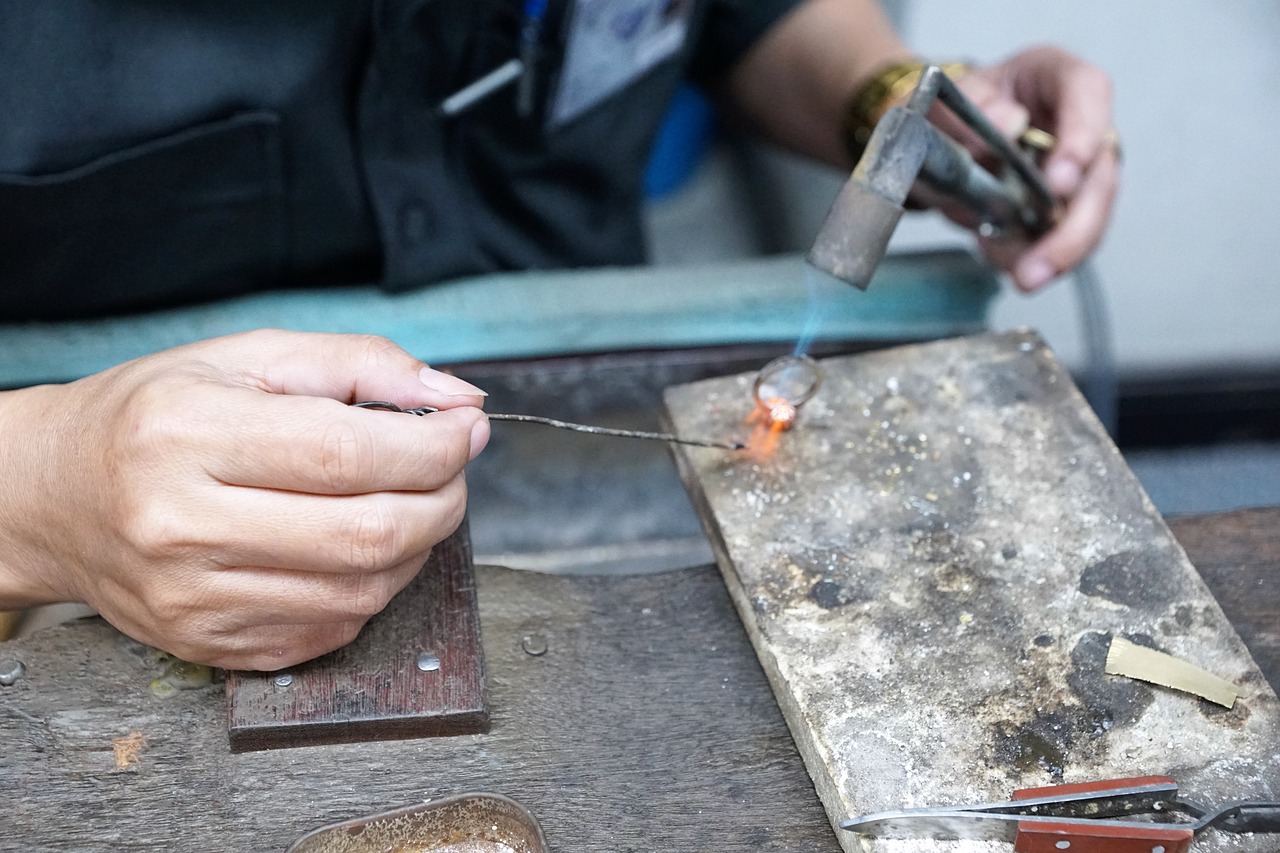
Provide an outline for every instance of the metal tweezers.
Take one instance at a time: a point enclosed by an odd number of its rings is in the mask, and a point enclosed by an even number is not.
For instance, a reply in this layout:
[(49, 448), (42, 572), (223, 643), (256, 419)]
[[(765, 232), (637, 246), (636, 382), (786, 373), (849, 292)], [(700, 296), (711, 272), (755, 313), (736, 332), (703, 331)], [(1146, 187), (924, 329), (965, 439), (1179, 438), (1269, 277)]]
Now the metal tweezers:
[[(1006, 802), (878, 812), (840, 822), (840, 828), (871, 837), (905, 839), (967, 839), (1011, 841), (1018, 853), (1188, 853), (1194, 836), (1207, 828), (1232, 833), (1280, 833), (1280, 802), (1234, 802), (1212, 810), (1179, 797), (1177, 781), (1161, 775), (1019, 790)], [(1146, 820), (1130, 818), (1153, 815)]]

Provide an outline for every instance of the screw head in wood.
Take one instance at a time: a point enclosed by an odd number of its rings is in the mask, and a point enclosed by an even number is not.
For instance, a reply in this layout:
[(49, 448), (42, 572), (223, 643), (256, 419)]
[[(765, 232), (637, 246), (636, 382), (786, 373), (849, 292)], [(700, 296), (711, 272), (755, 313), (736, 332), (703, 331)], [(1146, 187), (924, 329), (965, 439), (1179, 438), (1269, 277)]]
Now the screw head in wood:
[(0, 686), (10, 686), (19, 680), (25, 672), (25, 668), (22, 662), (14, 659), (6, 659), (0, 662)]
[(541, 634), (534, 633), (526, 635), (521, 639), (521, 647), (526, 654), (537, 657), (545, 654), (548, 649), (547, 639)]

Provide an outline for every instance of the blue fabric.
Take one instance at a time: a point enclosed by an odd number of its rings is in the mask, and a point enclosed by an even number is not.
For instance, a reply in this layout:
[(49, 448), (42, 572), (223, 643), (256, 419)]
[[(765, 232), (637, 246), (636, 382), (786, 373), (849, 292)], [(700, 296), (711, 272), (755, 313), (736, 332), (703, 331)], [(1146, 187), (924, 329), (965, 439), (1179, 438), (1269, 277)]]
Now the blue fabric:
[(693, 86), (686, 84), (677, 91), (658, 134), (645, 175), (645, 195), (651, 199), (659, 199), (679, 189), (691, 178), (704, 158), (713, 139), (715, 124), (715, 116), (711, 105), (704, 95)]

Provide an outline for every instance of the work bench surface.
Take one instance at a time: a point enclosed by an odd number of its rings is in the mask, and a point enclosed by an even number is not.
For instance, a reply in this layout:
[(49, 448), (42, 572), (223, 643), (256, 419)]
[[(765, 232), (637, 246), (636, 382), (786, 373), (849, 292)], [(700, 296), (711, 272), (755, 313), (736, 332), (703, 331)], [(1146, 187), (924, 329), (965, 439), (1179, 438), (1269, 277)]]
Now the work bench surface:
[[(0, 789), (8, 793), (0, 807), (0, 850), (283, 850), (301, 834), (325, 824), (465, 791), (484, 790), (509, 795), (536, 814), (556, 851), (702, 850), (749, 851), (840, 849), (716, 568), (705, 566), (657, 575), (570, 578), (479, 566), (477, 573), (492, 725), (487, 734), (235, 753), (228, 749), (226, 703), (221, 682), (160, 698), (149, 686), (162, 664), (154, 654), (96, 618), (47, 630), (25, 640), (0, 644), (0, 659), (22, 661), (24, 674), (0, 689)], [(1274, 687), (1280, 683), (1280, 507), (1174, 519), (1169, 523)]]

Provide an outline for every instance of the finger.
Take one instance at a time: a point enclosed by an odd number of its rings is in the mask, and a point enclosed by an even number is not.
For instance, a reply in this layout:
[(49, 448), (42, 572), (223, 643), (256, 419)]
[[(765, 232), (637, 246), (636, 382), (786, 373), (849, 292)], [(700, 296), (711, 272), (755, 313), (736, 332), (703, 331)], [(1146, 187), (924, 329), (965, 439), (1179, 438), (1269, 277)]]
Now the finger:
[(234, 569), (208, 572), (201, 579), (199, 596), (209, 604), (185, 619), (186, 627), (194, 633), (211, 637), (230, 637), (248, 628), (276, 625), (297, 625), (362, 622), (381, 612), (390, 602), (422, 569), (430, 554), (430, 550), (414, 555), (398, 565), (381, 572), (365, 573), (343, 573), (303, 572), (261, 567), (239, 567)]
[(239, 367), (242, 381), (272, 393), (326, 397), (349, 403), (364, 400), (386, 400), (405, 407), (427, 405), (442, 409), (462, 405), (481, 407), (486, 392), (467, 382), (427, 366), (390, 341), (377, 336), (320, 334), (264, 330), (203, 342), (204, 351), (234, 351), (234, 364)]
[[(216, 554), (219, 564), (229, 567), (247, 565), (312, 572), (347, 573), (376, 573), (398, 565), (411, 556), (424, 553), (458, 529), (466, 510), (466, 483), (460, 476), (431, 492), (392, 492), (340, 497), (291, 494), (259, 489), (221, 489), (201, 504), (201, 518), (188, 511), (188, 521), (173, 551), (179, 555), (194, 553)], [(164, 545), (147, 551), (163, 555)]]
[(1013, 280), (1020, 289), (1030, 291), (1037, 289), (1058, 275), (1073, 268), (1088, 256), (1100, 241), (1108, 222), (1117, 188), (1117, 163), (1113, 154), (1107, 152), (1097, 160), (1086, 176), (1085, 183), (1071, 201), (1057, 226), (1027, 250), (1012, 269)]
[[(104, 612), (111, 622), (130, 635), (191, 661), (240, 668), (272, 668), (306, 660), (345, 644), (367, 620), (378, 613), (417, 575), (430, 553), (420, 553), (388, 571), (372, 574), (336, 575), (253, 568), (203, 572), (198, 582), (181, 589), (149, 590), (141, 611), (124, 614)], [(247, 662), (246, 655), (261, 659)]]
[(204, 647), (226, 646), (228, 640), (248, 629), (270, 626), (362, 623), (383, 610), (393, 597), (411, 581), (427, 560), (429, 552), (418, 554), (385, 572), (346, 574), (311, 573), (259, 567), (240, 567), (224, 570), (206, 569), (190, 583), (142, 592), (140, 611), (123, 619), (130, 624), (142, 624), (161, 642), (181, 642)]
[(207, 630), (208, 620), (177, 622), (155, 617), (152, 610), (132, 608), (126, 611), (104, 606), (99, 614), (121, 632), (145, 644), (161, 649), (185, 661), (229, 669), (274, 670), (308, 660), (348, 644), (358, 635), (366, 620), (309, 624), (277, 624), (249, 626), (232, 633)]
[(178, 646), (186, 651), (167, 650), (186, 660), (226, 669), (253, 671), (276, 671), (308, 661), (349, 644), (357, 637), (364, 625), (363, 621), (310, 625), (277, 625), (249, 628), (210, 646)]
[(1112, 91), (1110, 78), (1101, 70), (1063, 51), (1046, 48), (1032, 54), (1028, 63), (1030, 72), (1015, 79), (1015, 95), (1031, 107), (1033, 118), (1042, 116), (1043, 126), (1055, 134), (1057, 141), (1045, 162), (1044, 171), (1051, 189), (1059, 196), (1071, 196), (1079, 190), (1086, 170), (1104, 146), (1106, 134), (1111, 125)]
[[(473, 407), (455, 408), (421, 416), (356, 408), (313, 397), (270, 395), (247, 389), (228, 389), (199, 413), (205, 418), (202, 457), (205, 472), (224, 483), (240, 486), (277, 489), (314, 494), (349, 495), (387, 491), (432, 491), (455, 478), (489, 441), (489, 423), (482, 410)], [(238, 412), (238, 417), (226, 417), (225, 411)]]
[(1011, 273), (1018, 261), (1025, 255), (1031, 244), (1027, 240), (1004, 238), (989, 238), (979, 237), (978, 242), (985, 258), (996, 268)]

